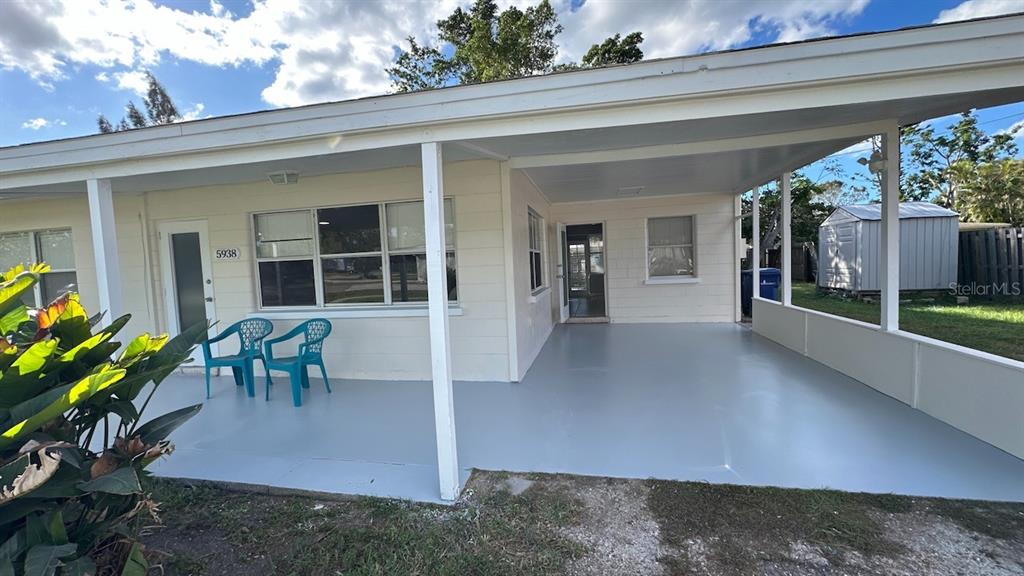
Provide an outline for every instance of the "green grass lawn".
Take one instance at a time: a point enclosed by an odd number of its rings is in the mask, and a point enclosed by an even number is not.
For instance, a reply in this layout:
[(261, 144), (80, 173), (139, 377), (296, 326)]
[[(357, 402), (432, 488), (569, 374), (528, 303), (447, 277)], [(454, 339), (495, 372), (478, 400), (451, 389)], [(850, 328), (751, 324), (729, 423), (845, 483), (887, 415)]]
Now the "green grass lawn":
[(613, 574), (663, 574), (667, 576), (748, 576), (752, 574), (786, 574), (792, 576), (830, 576), (890, 574), (968, 574), (1015, 575), (1024, 563), (1024, 504), (981, 502), (685, 482), (474, 471), (461, 500), (451, 507), (361, 497), (326, 499), (236, 492), (200, 483), (147, 479), (146, 487), (159, 504), (160, 524), (147, 526), (143, 540), (154, 573), (166, 576), (393, 576), (605, 576)]
[[(968, 305), (958, 305), (950, 297), (943, 296), (936, 298), (919, 298), (900, 303), (900, 328), (905, 331), (972, 348), (1014, 359), (1024, 361), (1024, 302), (1007, 300), (991, 302), (975, 299)], [(792, 300), (794, 305), (878, 325), (880, 316), (880, 303), (848, 299), (837, 295), (818, 293), (813, 283), (794, 283)]]

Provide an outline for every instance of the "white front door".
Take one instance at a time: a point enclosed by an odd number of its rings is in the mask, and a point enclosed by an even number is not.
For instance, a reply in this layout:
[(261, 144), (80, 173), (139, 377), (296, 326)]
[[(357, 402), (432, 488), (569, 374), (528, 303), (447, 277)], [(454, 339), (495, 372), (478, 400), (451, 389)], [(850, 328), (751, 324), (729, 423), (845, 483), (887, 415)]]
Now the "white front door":
[(557, 272), (556, 279), (558, 283), (560, 310), (560, 322), (565, 323), (568, 319), (570, 314), (569, 301), (569, 277), (567, 271), (567, 263), (566, 259), (568, 251), (566, 227), (562, 222), (557, 224), (558, 247)]
[[(164, 299), (166, 304), (168, 333), (173, 337), (183, 330), (203, 321), (215, 322), (216, 315), (210, 256), (208, 248), (208, 226), (206, 220), (163, 222), (158, 227)], [(201, 348), (197, 347), (193, 353), (193, 363), (202, 364), (203, 360)]]

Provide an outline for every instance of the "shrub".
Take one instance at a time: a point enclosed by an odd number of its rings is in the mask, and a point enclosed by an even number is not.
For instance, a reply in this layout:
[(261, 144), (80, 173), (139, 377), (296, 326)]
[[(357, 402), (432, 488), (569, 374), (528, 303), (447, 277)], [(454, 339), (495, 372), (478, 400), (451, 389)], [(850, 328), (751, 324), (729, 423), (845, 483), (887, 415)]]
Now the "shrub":
[(190, 356), (191, 349), (206, 336), (207, 324), (195, 325), (173, 339), (145, 334), (133, 338), (124, 346), (112, 340), (131, 318), (126, 315), (97, 330), (102, 314), (89, 318), (74, 292), (66, 293), (43, 309), (32, 310), (21, 301), (49, 268), (41, 263), (27, 268), (18, 266), (0, 276), (0, 576), (15, 575), (96, 574), (98, 562), (107, 574), (145, 574), (146, 566), (141, 547), (132, 537), (143, 515), (155, 516), (155, 504), (143, 492), (139, 481), (149, 464), (173, 450), (167, 435), (200, 410), (201, 403), (141, 423), (146, 406), (159, 384)]

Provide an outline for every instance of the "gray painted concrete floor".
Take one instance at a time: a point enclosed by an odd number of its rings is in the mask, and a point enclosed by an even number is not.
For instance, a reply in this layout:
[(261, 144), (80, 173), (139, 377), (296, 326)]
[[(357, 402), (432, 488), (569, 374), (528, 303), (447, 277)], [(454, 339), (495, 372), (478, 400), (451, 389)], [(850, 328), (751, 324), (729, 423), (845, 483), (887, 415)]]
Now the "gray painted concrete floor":
[[(463, 468), (566, 473), (638, 478), (656, 478), (951, 497), (1024, 501), (1024, 462), (820, 364), (802, 357), (735, 324), (558, 325), (522, 383), (457, 382), (455, 403), (460, 464)], [(286, 381), (277, 380), (270, 403), (262, 399), (262, 383), (252, 400), (228, 378), (218, 378), (201, 413), (172, 436), (179, 449), (154, 469), (160, 475), (271, 485), (278, 487), (436, 501), (438, 492), (430, 386), (429, 382), (333, 380), (330, 396), (315, 378), (301, 408), (292, 407)], [(154, 398), (151, 415), (203, 400), (203, 379), (176, 375), (167, 380)]]

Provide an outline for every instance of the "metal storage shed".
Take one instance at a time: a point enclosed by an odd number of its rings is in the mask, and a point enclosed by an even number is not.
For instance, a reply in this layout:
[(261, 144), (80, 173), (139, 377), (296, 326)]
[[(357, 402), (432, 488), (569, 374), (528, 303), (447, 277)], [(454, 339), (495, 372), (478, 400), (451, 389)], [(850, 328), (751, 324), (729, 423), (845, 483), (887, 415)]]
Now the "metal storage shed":
[[(856, 292), (880, 292), (880, 258), (881, 204), (843, 206), (835, 210), (819, 227), (819, 259), (818, 286)], [(899, 206), (900, 230), (900, 290), (946, 290), (957, 281), (958, 227), (958, 213), (928, 202), (905, 202)]]

